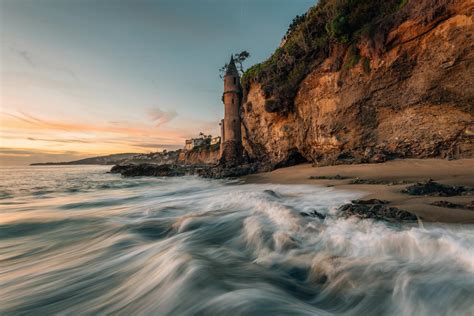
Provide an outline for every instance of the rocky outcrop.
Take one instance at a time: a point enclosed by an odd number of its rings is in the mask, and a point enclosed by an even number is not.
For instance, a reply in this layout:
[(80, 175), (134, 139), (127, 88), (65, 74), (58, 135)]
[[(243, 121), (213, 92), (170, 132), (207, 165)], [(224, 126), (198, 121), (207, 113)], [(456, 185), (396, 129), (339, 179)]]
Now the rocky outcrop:
[(118, 173), (125, 177), (148, 176), (169, 177), (182, 176), (186, 175), (186, 169), (176, 166), (167, 164), (163, 165), (144, 163), (139, 164), (122, 164), (116, 165), (111, 168), (110, 173)]
[[(302, 158), (320, 165), (344, 163), (379, 162), (394, 158), (425, 158), (430, 157), (451, 158), (474, 157), (474, 84), (474, 36), (473, 1), (418, 1), (410, 0), (404, 9), (402, 20), (394, 24), (385, 31), (384, 38), (380, 42), (384, 49), (375, 49), (369, 40), (350, 44), (332, 43), (327, 56), (313, 66), (298, 86), (292, 109), (282, 111), (258, 80), (251, 81), (246, 90), (242, 110), (242, 128), (244, 148), (250, 159), (267, 162), (273, 166), (282, 165), (297, 153)], [(358, 53), (355, 59), (353, 51), (355, 46)]]
[(219, 165), (224, 168), (232, 168), (240, 165), (244, 163), (242, 148), (241, 143), (234, 140), (228, 140), (223, 143), (223, 150), (222, 155), (219, 160)]
[(219, 146), (213, 146), (208, 146), (201, 148), (196, 148), (192, 150), (188, 151), (181, 151), (178, 158), (175, 163), (186, 165), (213, 165), (217, 163), (219, 158)]

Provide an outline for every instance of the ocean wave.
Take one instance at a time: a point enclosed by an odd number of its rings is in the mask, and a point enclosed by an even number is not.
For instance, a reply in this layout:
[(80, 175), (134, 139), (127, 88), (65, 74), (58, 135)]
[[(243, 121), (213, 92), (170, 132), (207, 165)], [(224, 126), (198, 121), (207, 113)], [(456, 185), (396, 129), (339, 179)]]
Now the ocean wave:
[[(292, 185), (240, 184), (234, 181), (206, 180), (190, 177), (171, 179), (123, 179), (92, 168), (82, 174), (82, 181), (95, 181), (97, 189), (67, 195), (61, 188), (51, 194), (53, 198), (41, 201), (25, 196), (11, 198), (23, 201), (21, 212), (10, 205), (0, 227), (0, 315), (35, 314), (208, 315), (362, 315), (472, 315), (474, 311), (474, 231), (472, 226), (427, 224), (423, 227), (389, 224), (369, 220), (343, 219), (336, 217), (337, 206), (362, 195), (357, 192), (337, 191), (332, 188)], [(137, 181), (136, 185), (125, 186), (117, 185), (104, 190), (99, 187), (113, 181)], [(325, 219), (301, 216), (314, 210), (326, 215)]]

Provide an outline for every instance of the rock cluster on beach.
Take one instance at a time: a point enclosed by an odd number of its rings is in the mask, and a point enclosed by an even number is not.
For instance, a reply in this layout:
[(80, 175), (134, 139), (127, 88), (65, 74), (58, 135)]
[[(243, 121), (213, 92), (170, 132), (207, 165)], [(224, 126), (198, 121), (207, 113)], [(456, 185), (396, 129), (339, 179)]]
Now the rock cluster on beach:
[(474, 210), (474, 201), (472, 201), (468, 203), (463, 205), (464, 204), (453, 203), (448, 201), (442, 200), (439, 201), (435, 201), (431, 203), (430, 204), (434, 206), (457, 209), (460, 208), (462, 208), (472, 210)]
[(467, 187), (463, 186), (450, 186), (438, 183), (430, 179), (424, 182), (419, 182), (413, 185), (409, 186), (402, 190), (402, 192), (410, 195), (427, 196), (451, 196), (466, 195), (470, 195), (474, 194), (474, 188)]
[(252, 164), (245, 164), (229, 168), (224, 166), (216, 165), (190, 165), (168, 164), (161, 165), (159, 164), (141, 163), (135, 164), (129, 163), (131, 164), (121, 164), (113, 166), (109, 173), (117, 173), (127, 177), (147, 176), (168, 177), (174, 177), (190, 175), (195, 175), (207, 178), (227, 178), (243, 176), (260, 171), (268, 171), (261, 168), (260, 164), (256, 163)]
[(349, 217), (354, 216), (363, 219), (370, 219), (390, 221), (417, 221), (417, 216), (407, 211), (388, 205), (390, 203), (387, 201), (375, 199), (370, 200), (355, 200), (351, 203), (342, 205), (339, 209), (340, 216), (345, 217)]
[(117, 165), (113, 166), (110, 172), (113, 173), (118, 173), (122, 175), (127, 177), (144, 176), (154, 176), (167, 177), (184, 176), (189, 170), (176, 165), (163, 164), (165, 165), (154, 164), (142, 163), (140, 164), (125, 164)]

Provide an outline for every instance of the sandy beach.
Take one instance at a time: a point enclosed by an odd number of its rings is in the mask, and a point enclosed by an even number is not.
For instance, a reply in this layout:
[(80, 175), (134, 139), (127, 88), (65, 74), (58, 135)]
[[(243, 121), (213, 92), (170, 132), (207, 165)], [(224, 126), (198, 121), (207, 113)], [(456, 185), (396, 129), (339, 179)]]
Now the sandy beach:
[[(308, 184), (334, 187), (340, 189), (361, 191), (368, 193), (364, 198), (370, 199), (374, 198), (389, 201), (391, 205), (406, 210), (419, 216), (425, 221), (453, 223), (474, 223), (474, 210), (463, 208), (449, 208), (430, 205), (436, 201), (446, 201), (464, 206), (474, 200), (474, 196), (454, 196), (450, 197), (436, 196), (414, 196), (402, 193), (401, 190), (414, 183), (431, 179), (441, 184), (474, 187), (474, 159), (464, 159), (451, 161), (439, 159), (407, 159), (405, 160), (396, 160), (378, 164), (341, 165), (322, 167), (314, 167), (310, 164), (304, 164), (275, 170), (271, 172), (252, 175), (245, 177), (244, 181), (248, 183)], [(383, 184), (350, 184), (357, 178), (364, 180), (374, 180), (374, 182), (383, 182)], [(341, 179), (314, 179), (314, 177), (336, 177)]]

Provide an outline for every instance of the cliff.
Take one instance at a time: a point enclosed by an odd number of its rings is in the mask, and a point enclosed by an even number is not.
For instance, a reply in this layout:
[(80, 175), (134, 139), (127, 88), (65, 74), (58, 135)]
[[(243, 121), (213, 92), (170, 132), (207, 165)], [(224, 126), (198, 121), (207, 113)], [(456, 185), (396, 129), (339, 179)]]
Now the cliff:
[(213, 165), (218, 162), (219, 154), (219, 145), (204, 145), (206, 146), (196, 147), (189, 151), (180, 149), (173, 151), (157, 152), (145, 154), (138, 154), (127, 160), (120, 163), (125, 164), (139, 164), (143, 163), (151, 165)]
[(211, 145), (209, 146), (195, 148), (189, 151), (181, 151), (178, 158), (176, 162), (183, 165), (213, 165), (217, 163), (219, 158), (219, 145)]
[(242, 129), (244, 146), (250, 160), (267, 162), (274, 167), (286, 165), (305, 160), (321, 164), (379, 162), (394, 158), (424, 158), (431, 157), (450, 158), (473, 157), (474, 53), (474, 1), (470, 0), (348, 1), (326, 0), (319, 3), (291, 25), (283, 45), (265, 62), (251, 67), (244, 75), (242, 81), (245, 90), (242, 108)]

